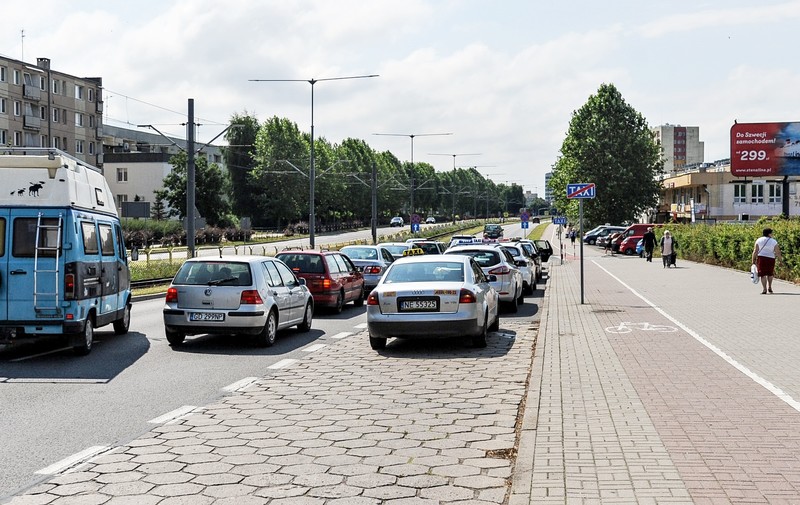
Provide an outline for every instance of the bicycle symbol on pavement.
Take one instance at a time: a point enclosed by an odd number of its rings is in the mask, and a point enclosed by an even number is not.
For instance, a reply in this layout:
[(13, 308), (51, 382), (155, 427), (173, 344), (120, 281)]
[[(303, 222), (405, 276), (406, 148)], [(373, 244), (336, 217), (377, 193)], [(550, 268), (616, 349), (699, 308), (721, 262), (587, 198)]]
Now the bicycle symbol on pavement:
[(628, 322), (622, 322), (617, 326), (605, 327), (605, 332), (620, 334), (625, 333), (629, 333), (635, 330), (661, 332), (676, 332), (677, 328), (672, 326), (653, 324), (645, 322), (638, 323)]

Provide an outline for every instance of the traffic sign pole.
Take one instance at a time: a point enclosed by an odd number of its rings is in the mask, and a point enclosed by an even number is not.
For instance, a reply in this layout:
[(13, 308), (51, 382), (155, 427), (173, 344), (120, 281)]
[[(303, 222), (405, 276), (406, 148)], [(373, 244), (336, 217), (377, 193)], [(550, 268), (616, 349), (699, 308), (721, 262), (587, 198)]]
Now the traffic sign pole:
[(585, 304), (584, 303), (584, 272), (583, 249), (583, 199), (579, 199), (579, 233), (578, 237), (580, 240), (580, 272), (581, 284), (580, 288), (581, 294), (581, 305)]

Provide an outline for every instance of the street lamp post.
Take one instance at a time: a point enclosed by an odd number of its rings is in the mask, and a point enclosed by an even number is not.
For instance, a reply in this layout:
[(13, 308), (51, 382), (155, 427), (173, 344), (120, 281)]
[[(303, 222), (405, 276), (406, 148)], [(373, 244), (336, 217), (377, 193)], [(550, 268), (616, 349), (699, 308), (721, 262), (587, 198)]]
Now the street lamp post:
[(315, 246), (315, 179), (316, 178), (315, 169), (314, 134), (314, 85), (318, 82), (324, 81), (345, 80), (379, 77), (377, 73), (368, 75), (363, 75), (339, 77), (316, 79), (251, 79), (248, 81), (257, 82), (308, 82), (311, 86), (311, 123), (310, 132), (311, 136), (310, 155), (309, 184), (309, 236), (310, 246), (313, 250)]
[(453, 169), (455, 172), (456, 166), (456, 157), (459, 156), (475, 156), (483, 154), (481, 153), (428, 153), (431, 155), (448, 156), (452, 156), (453, 158)]
[(411, 169), (410, 192), (410, 219), (414, 214), (415, 210), (414, 205), (415, 177), (414, 162), (414, 138), (422, 136), (443, 136), (452, 135), (451, 131), (450, 133), (435, 133), (413, 134), (383, 133), (373, 133), (373, 135), (390, 136), (400, 136), (409, 137), (411, 140)]

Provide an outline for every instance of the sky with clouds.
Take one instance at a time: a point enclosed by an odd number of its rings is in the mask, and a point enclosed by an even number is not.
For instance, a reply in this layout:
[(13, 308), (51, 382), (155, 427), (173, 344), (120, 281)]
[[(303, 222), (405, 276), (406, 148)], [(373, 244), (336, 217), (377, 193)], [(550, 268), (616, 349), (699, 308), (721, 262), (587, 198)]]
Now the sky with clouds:
[(377, 74), (375, 78), (321, 81), (314, 85), (314, 134), (336, 144), (349, 137), (363, 139), (377, 151), (390, 151), (403, 161), (420, 162), (430, 163), (440, 172), (471, 165), (496, 182), (516, 183), (533, 192), (544, 193), (544, 177), (557, 158), (572, 115), (604, 83), (612, 83), (651, 126), (669, 123), (699, 127), (707, 162), (730, 157), (729, 132), (732, 123), (797, 121), (800, 69), (793, 51), (800, 14), (800, 0), (675, 0), (668, 2), (569, 0), (559, 2), (451, 0), (141, 0), (136, 2), (81, 0), (40, 0), (33, 11), (20, 1), (5, 6), (0, 25), (0, 54), (34, 64), (38, 57), (50, 58), (52, 69), (72, 75), (103, 78), (106, 124), (134, 128), (139, 124), (152, 124), (168, 134), (184, 138), (188, 98), (194, 99), (199, 141), (208, 142), (224, 128), (233, 114), (251, 113), (263, 121), (275, 115), (295, 122), (302, 131), (311, 131), (311, 85), (307, 82), (256, 82), (252, 79), (320, 79)]

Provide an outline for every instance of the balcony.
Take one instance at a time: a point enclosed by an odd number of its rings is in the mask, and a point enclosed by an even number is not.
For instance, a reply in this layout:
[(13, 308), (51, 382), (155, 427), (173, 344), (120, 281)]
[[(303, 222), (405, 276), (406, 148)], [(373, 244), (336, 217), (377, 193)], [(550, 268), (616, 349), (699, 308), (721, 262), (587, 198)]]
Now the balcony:
[(39, 101), (41, 98), (41, 91), (39, 88), (29, 84), (23, 84), (23, 94), (25, 99), (33, 101)]
[(29, 115), (24, 115), (24, 120), (23, 127), (26, 129), (39, 131), (41, 127), (41, 119), (37, 116)]

